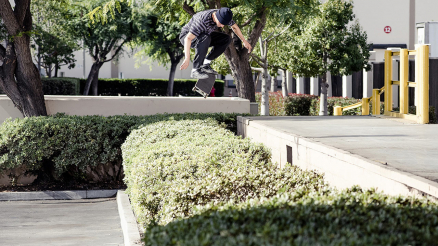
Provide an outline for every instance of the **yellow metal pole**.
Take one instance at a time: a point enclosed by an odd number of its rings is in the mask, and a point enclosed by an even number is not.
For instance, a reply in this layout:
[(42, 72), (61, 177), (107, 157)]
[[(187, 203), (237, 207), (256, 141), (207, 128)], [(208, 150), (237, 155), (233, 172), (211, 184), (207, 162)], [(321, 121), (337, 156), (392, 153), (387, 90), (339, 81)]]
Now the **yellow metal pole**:
[(334, 109), (334, 116), (342, 116), (342, 107), (340, 106), (335, 106)]
[(369, 115), (369, 98), (363, 98), (362, 101), (362, 115)]
[(372, 96), (372, 114), (375, 115), (380, 115), (380, 94), (379, 96), (380, 90), (378, 89), (373, 89)]
[(384, 83), (385, 87), (384, 96), (384, 110), (385, 112), (392, 111), (392, 51), (386, 49), (385, 54), (385, 69), (384, 67), (385, 74), (384, 79), (385, 77)]
[(408, 79), (409, 61), (408, 50), (406, 49), (401, 49), (400, 54), (400, 113), (403, 114), (408, 114), (409, 110), (408, 99)]
[(429, 45), (421, 45), (418, 52), (420, 64), (419, 65), (419, 70), (420, 98), (419, 97), (420, 107), (416, 110), (420, 112), (420, 116), (419, 123), (424, 124), (429, 123)]

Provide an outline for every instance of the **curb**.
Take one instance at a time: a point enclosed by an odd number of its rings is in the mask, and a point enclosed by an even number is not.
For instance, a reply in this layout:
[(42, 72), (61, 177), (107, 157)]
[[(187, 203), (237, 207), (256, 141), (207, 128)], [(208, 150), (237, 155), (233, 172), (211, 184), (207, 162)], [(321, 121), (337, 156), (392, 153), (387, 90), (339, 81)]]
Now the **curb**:
[(121, 222), (121, 225), (124, 237), (124, 245), (127, 246), (137, 245), (141, 245), (141, 239), (137, 224), (137, 222), (132, 210), (128, 195), (124, 191), (120, 190), (117, 193), (117, 199), (119, 214)]
[(44, 200), (70, 200), (87, 199), (104, 198), (115, 197), (118, 190), (72, 190), (68, 191), (48, 191), (26, 192), (0, 192), (0, 201), (21, 201)]

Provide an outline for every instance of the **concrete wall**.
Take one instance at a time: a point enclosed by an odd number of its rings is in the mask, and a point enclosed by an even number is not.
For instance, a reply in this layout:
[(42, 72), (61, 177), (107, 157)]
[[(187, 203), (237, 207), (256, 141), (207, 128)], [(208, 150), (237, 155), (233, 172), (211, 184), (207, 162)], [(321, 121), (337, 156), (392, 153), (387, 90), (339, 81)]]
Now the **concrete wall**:
[[(205, 99), (201, 97), (102, 97), (80, 96), (45, 96), (47, 111), (49, 115), (55, 114), (61, 112), (71, 115), (100, 115), (104, 116), (121, 115), (152, 115), (160, 113), (184, 113), (188, 112), (207, 113), (213, 113), (217, 112), (228, 113), (250, 113), (250, 104), (249, 100), (233, 97), (214, 97)], [(4, 96), (0, 96), (0, 124), (8, 118), (22, 118), (21, 114), (8, 97)]]
[[(324, 178), (330, 185), (340, 189), (348, 188), (354, 185), (358, 185), (364, 189), (375, 188), (379, 191), (392, 195), (412, 195), (420, 197), (424, 195), (429, 196), (434, 198), (438, 198), (438, 186), (436, 182), (387, 166), (382, 167), (382, 164), (334, 147), (328, 146), (312, 139), (307, 138), (270, 127), (264, 125), (245, 117), (238, 117), (238, 121), (237, 126), (239, 135), (245, 138), (250, 138), (252, 142), (262, 143), (272, 150), (272, 162), (278, 164), (281, 168), (288, 162), (305, 170), (316, 171), (324, 174)], [(275, 126), (274, 122), (271, 126)]]

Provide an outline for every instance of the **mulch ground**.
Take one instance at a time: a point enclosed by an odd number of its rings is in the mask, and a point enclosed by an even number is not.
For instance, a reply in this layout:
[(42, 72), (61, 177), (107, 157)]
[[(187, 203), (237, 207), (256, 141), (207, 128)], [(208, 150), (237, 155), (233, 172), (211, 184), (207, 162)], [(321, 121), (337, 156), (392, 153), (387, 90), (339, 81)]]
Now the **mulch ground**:
[(126, 189), (126, 185), (122, 182), (89, 182), (85, 183), (73, 182), (66, 183), (60, 182), (53, 182), (49, 183), (45, 183), (24, 185), (6, 186), (0, 185), (0, 192), (14, 192), (37, 191), (50, 191), (71, 190), (92, 190), (115, 189)]

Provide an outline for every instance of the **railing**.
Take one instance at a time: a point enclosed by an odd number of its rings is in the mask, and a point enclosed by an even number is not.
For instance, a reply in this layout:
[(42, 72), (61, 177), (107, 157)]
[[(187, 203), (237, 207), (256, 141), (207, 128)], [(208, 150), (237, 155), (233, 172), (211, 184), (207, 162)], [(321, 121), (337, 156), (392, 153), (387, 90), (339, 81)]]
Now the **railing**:
[[(334, 109), (334, 115), (337, 116), (342, 115), (342, 112), (362, 106), (362, 115), (369, 115), (369, 103), (372, 102), (372, 115), (380, 115), (380, 95), (384, 92), (384, 115), (389, 116), (408, 119), (415, 121), (421, 124), (429, 123), (429, 45), (421, 45), (415, 50), (400, 49), (400, 51), (395, 51), (389, 50), (385, 51), (385, 85), (380, 89), (373, 89), (373, 93), (371, 97), (367, 98), (363, 98), (361, 102), (352, 105), (341, 107), (337, 105)], [(400, 85), (400, 111), (398, 112), (393, 111), (392, 85)], [(416, 115), (409, 114), (409, 99), (408, 88), (412, 87), (416, 88)], [(416, 77), (415, 82), (408, 81), (409, 69), (409, 55), (416, 55)], [(393, 71), (392, 62), (392, 58), (395, 56), (400, 56), (400, 81), (393, 81), (392, 78)]]

